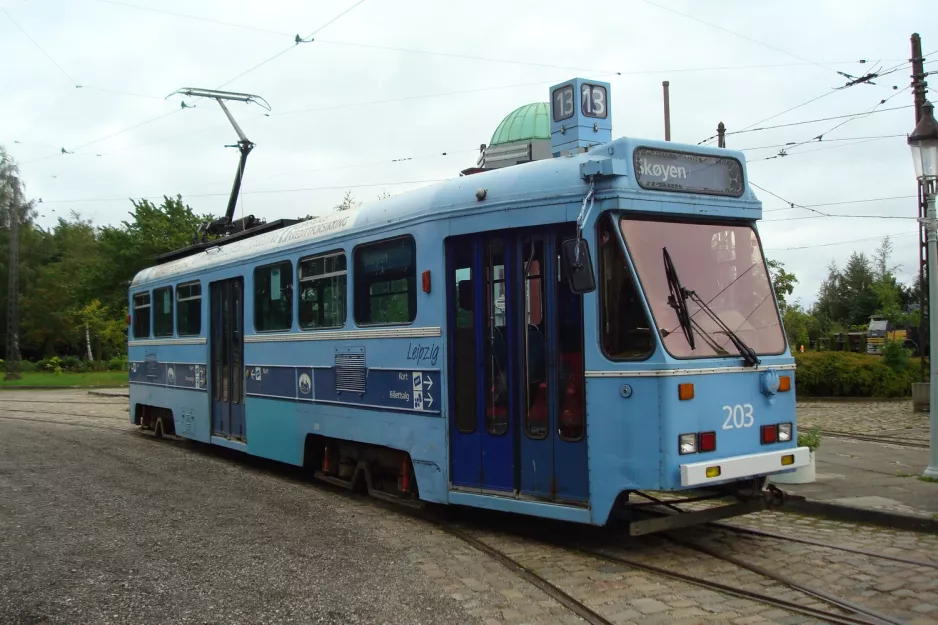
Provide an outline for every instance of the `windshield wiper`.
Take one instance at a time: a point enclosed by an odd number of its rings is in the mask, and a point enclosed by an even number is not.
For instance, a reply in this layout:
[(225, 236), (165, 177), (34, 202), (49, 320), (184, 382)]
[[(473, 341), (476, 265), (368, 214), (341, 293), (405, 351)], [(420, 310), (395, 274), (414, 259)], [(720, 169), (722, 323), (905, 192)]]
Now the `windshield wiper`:
[(757, 366), (760, 362), (754, 350), (746, 344), (736, 332), (729, 328), (715, 312), (693, 291), (686, 290), (687, 295), (718, 325), (733, 343), (742, 356), (746, 364), (750, 366)]
[(667, 281), (670, 293), (668, 299), (668, 303), (676, 312), (681, 327), (686, 339), (692, 350), (695, 349), (695, 343), (691, 319), (687, 309), (686, 302), (690, 292), (683, 288), (675, 269), (670, 254), (665, 246), (663, 252), (664, 263)]
[(684, 288), (681, 284), (666, 246), (663, 250), (665, 268), (670, 294), (668, 301), (669, 305), (676, 310), (681, 327), (692, 349), (695, 349), (692, 326), (696, 325), (707, 342), (717, 353), (726, 353), (724, 349), (718, 347), (701, 327), (693, 321), (687, 310), (686, 301), (689, 298), (717, 324), (733, 343), (742, 356), (746, 364), (750, 366), (757, 366), (760, 362), (754, 350), (750, 347), (731, 329), (722, 320), (694, 291)]

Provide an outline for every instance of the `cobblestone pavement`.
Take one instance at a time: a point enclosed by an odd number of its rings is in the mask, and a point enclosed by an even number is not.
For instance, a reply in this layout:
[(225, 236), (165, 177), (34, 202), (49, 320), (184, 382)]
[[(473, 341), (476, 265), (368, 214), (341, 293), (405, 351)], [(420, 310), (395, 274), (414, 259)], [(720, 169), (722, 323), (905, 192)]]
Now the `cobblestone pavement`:
[[(126, 401), (90, 397), (85, 392), (0, 392), (0, 623), (26, 622), (32, 615), (48, 622), (342, 622), (523, 624), (583, 622), (558, 603), (484, 554), (427, 522), (377, 502), (307, 482), (301, 471), (187, 443), (163, 444), (139, 433), (128, 423)], [(654, 536), (621, 543), (598, 529), (483, 513), (447, 511), (446, 515), (486, 543), (495, 546), (616, 623), (803, 623), (812, 619), (572, 551), (530, 535), (529, 528), (542, 528), (551, 537), (607, 538), (617, 552), (648, 563), (823, 608), (828, 605), (751, 572)], [(763, 537), (753, 538), (710, 527), (681, 533), (693, 541), (713, 545), (744, 560), (786, 572), (791, 577), (917, 624), (938, 623), (938, 570)], [(828, 540), (832, 543), (938, 562), (938, 537), (769, 512), (733, 519), (734, 524)]]
[(823, 430), (889, 437), (901, 441), (922, 442), (927, 443), (929, 439), (929, 417), (927, 412), (913, 412), (911, 400), (879, 401), (853, 400), (808, 400), (797, 402), (796, 409), (799, 429), (804, 430), (816, 426)]

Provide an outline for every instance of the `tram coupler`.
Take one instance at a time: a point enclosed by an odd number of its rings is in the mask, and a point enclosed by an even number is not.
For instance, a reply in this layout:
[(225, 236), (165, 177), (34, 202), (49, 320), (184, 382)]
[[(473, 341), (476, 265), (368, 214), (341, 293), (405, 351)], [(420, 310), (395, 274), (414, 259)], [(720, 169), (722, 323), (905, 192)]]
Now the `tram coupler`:
[(776, 508), (784, 506), (788, 497), (787, 493), (786, 493), (773, 484), (767, 482), (766, 487), (763, 491), (763, 496), (767, 508)]

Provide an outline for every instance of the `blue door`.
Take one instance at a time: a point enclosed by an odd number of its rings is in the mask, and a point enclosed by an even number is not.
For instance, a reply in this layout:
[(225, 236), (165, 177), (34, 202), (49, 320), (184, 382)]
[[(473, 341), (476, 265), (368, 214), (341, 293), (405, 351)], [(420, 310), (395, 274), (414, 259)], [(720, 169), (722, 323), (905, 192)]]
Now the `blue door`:
[(211, 303), (211, 327), (210, 338), (211, 360), (210, 367), (212, 402), (212, 435), (246, 442), (244, 403), (243, 321), (243, 279), (237, 278), (211, 283), (210, 287)]
[(587, 501), (585, 410), (582, 358), (582, 310), (580, 297), (570, 294), (561, 281), (556, 263), (560, 232), (547, 230), (537, 233), (503, 232), (448, 240), (448, 318), (451, 449), (451, 481), (455, 488), (553, 501), (580, 503)]

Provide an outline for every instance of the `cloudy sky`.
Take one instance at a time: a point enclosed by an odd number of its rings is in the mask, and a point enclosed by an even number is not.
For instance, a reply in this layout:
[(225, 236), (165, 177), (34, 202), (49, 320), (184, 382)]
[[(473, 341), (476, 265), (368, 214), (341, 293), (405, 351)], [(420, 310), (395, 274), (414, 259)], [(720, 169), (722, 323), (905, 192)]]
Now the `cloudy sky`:
[[(794, 296), (810, 305), (831, 261), (842, 264), (853, 250), (872, 251), (881, 235), (894, 235), (895, 259), (906, 282), (917, 272), (913, 170), (904, 137), (914, 127), (908, 63), (910, 34), (920, 32), (928, 59), (938, 61), (938, 21), (921, 17), (934, 12), (933, 1), (747, 0), (597, 0), (576, 5), (568, 0), (337, 0), (333, 2), (291, 0), (0, 0), (0, 142), (18, 161), (31, 198), (42, 198), (40, 223), (47, 227), (73, 210), (99, 224), (120, 222), (130, 208), (127, 198), (181, 194), (197, 211), (223, 213), (237, 158), (234, 133), (215, 102), (164, 98), (184, 85), (257, 93), (269, 102), (273, 111), (236, 103), (230, 107), (256, 148), (249, 158), (241, 210), (270, 219), (325, 213), (350, 189), (357, 199), (370, 200), (454, 176), (473, 162), (503, 116), (521, 104), (547, 100), (548, 86), (574, 76), (600, 78), (613, 84), (613, 136), (663, 138), (661, 80), (671, 81), (672, 140), (694, 144), (713, 135), (720, 120), (732, 131), (801, 122), (877, 110), (872, 114), (728, 135), (728, 147), (747, 149), (750, 174), (767, 211), (760, 227), (768, 256), (784, 262), (800, 279)], [(898, 70), (869, 84), (838, 90), (847, 80), (837, 70), (855, 76), (874, 70)], [(804, 208), (792, 209), (780, 198), (832, 214), (895, 216), (905, 219), (822, 217)], [(294, 37), (315, 33), (315, 41), (294, 46)], [(782, 145), (794, 142), (787, 156), (774, 158)]]

